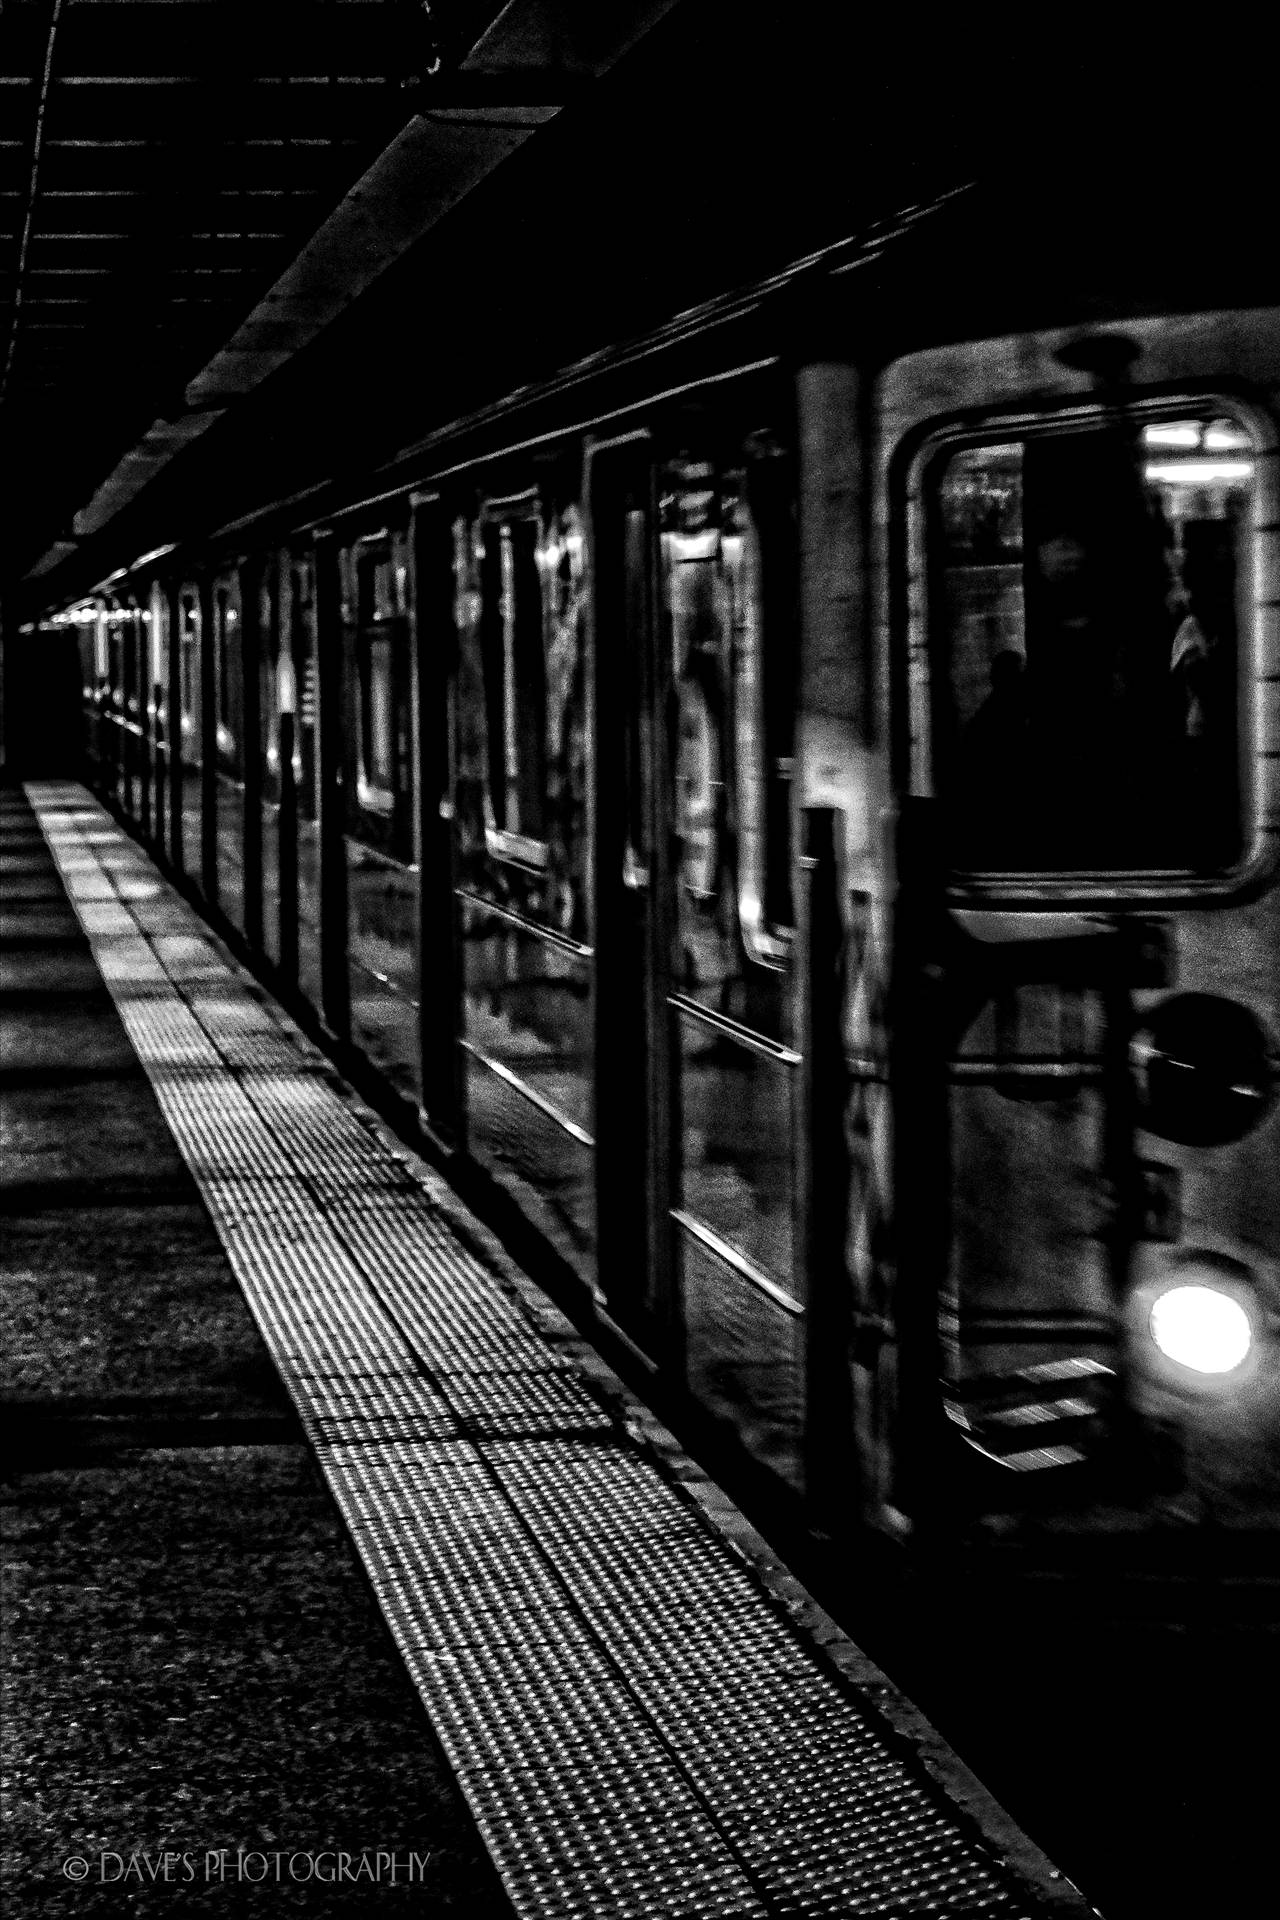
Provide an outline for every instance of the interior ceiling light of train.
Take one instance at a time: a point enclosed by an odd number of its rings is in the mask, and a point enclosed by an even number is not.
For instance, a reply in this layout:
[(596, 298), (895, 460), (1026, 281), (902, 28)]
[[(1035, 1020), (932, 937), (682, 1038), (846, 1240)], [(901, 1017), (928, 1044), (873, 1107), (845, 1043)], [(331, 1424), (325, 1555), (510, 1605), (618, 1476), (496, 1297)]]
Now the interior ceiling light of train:
[[(9, 578), (65, 560), (117, 504), (323, 325), (376, 273), (562, 105), (577, 82), (598, 75), (666, 6), (620, 5), (607, 23), (565, 28), (566, 10), (537, 0), (203, 0), (9, 0), (0, 6), (0, 463)], [(424, 206), (406, 210), (404, 184), (408, 168), (432, 187)], [(321, 234), (329, 241), (292, 286), (281, 280)], [(411, 134), (415, 144), (397, 168), (377, 164)], [(356, 183), (363, 189), (363, 226), (351, 227)]]

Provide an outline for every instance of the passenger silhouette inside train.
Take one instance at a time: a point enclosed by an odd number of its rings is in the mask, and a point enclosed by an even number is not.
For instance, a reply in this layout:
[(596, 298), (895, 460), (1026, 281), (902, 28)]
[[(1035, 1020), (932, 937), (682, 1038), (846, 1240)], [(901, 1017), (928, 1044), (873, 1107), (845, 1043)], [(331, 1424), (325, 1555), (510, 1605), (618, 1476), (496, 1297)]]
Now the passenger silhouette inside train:
[(1236, 809), (1234, 776), (1233, 637), (1222, 635), (1223, 616), (1185, 578), (1159, 505), (1143, 485), (1140, 451), (1123, 435), (1095, 432), (1031, 442), (1024, 448), (1022, 582), (1025, 652), (1003, 646), (990, 661), (988, 694), (959, 734), (954, 762), (957, 864), (998, 869), (1112, 869), (1211, 866), (1231, 857)]

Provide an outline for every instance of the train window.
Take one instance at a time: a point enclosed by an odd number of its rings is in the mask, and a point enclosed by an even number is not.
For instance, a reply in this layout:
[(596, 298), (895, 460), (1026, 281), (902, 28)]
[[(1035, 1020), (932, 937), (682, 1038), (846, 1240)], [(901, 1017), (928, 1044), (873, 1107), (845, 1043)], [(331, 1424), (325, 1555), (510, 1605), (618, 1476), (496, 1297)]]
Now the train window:
[(582, 510), (567, 486), (562, 496), (548, 478), (543, 490), (486, 502), (478, 518), (454, 520), (454, 616), (459, 645), (456, 766), (459, 842), (471, 885), (519, 898), (525, 910), (579, 939), (586, 933), (587, 896), (586, 544)]
[(413, 835), (409, 804), (412, 787), (408, 618), (408, 547), (404, 532), (382, 528), (359, 539), (343, 554), (344, 614), (349, 630), (350, 687), (354, 710), (354, 793), (357, 806), (370, 830), (375, 819), (385, 822), (373, 835), (379, 843), (389, 835), (406, 855)]
[(567, 503), (546, 515), (544, 534), (537, 553), (546, 617), (544, 767), (544, 833), (548, 848), (548, 906), (553, 923), (563, 931), (580, 935), (585, 929), (585, 889), (584, 884), (586, 768), (585, 733), (585, 667), (586, 543), (582, 517), (577, 504)]
[(479, 637), (484, 683), (488, 746), (488, 812), (491, 816), (490, 849), (501, 856), (541, 868), (547, 864), (546, 821), (548, 663), (545, 652), (543, 570), (549, 547), (536, 503), (523, 501), (511, 506), (491, 506), (481, 519), (477, 549), (479, 565)]
[(768, 966), (785, 965), (792, 915), (790, 876), (790, 786), (795, 702), (797, 555), (790, 463), (772, 436), (757, 434), (748, 441), (743, 459), (724, 465), (684, 456), (664, 474), (662, 509), (663, 574), (677, 712), (673, 757), (675, 825), (683, 948), (697, 976), (736, 970), (729, 952), (714, 958), (734, 927), (749, 957)]
[(389, 555), (361, 554), (357, 563), (359, 604), (357, 654), (359, 733), (358, 798), (362, 808), (390, 812), (395, 797), (391, 622), (397, 611), (389, 579), (391, 568)]
[(1249, 432), (1217, 411), (1094, 422), (948, 451), (932, 467), (931, 514), (935, 789), (945, 800), (952, 866), (970, 872), (1222, 871), (1240, 856), (1242, 843), (1237, 663), (1248, 582), (1255, 460)]

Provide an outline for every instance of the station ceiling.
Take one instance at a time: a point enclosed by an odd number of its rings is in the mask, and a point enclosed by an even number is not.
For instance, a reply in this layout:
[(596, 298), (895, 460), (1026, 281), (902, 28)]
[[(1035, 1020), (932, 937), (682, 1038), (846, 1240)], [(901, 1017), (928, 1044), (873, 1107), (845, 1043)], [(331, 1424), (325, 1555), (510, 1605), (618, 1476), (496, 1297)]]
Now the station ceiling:
[(401, 253), (669, 10), (662, 0), (627, 0), (606, 8), (544, 0), (155, 0), (0, 0), (0, 463), (6, 576), (64, 559), (183, 447), (309, 341)]
[[(1172, 82), (1159, 75), (1148, 35), (1128, 53), (1112, 34), (1103, 60), (1087, 36), (1064, 37), (1053, 59), (968, 12), (921, 28), (911, 10), (836, 8), (818, 0), (486, 0), (0, 0), (0, 585), (10, 617), (27, 617), (153, 548), (212, 530), (256, 507), (390, 458), (425, 414), (444, 421), (876, 219), (969, 179), (1022, 189), (1036, 152), (1106, 185), (1119, 131), (1134, 149), (1114, 199), (1122, 222), (1160, 204), (1176, 227), (1170, 258), (1181, 272), (1188, 188), (1220, 180), (1217, 121), (1205, 121), (1195, 166), (1166, 150)], [(1232, 179), (1239, 181), (1242, 128), (1232, 123)], [(1044, 228), (1043, 249), (1072, 236)]]

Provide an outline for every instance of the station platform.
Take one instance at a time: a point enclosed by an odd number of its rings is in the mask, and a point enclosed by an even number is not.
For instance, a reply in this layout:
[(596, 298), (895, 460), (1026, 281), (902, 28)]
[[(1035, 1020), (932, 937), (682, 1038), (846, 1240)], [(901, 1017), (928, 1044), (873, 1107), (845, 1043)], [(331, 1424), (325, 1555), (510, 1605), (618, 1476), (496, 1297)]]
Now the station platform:
[[(391, 1907), (574, 1920), (579, 1916), (1084, 1915), (1093, 1911), (881, 1673), (776, 1562), (761, 1539), (425, 1163), (383, 1125), (85, 789), (46, 782), (3, 794), (8, 904), (0, 905), (0, 1012), (13, 1032), (37, 1008), (42, 1039), (1, 1078), (19, 1146), (2, 1191), (18, 1336), (11, 1477), (9, 1738), (26, 1737), (12, 1873), (24, 1914), (152, 1909), (159, 1890), (114, 1863), (172, 1851), (184, 1899), (206, 1911), (376, 1912)], [(370, 1861), (363, 1878), (337, 1883), (306, 1864), (322, 1853)], [(54, 1254), (30, 1223), (58, 1215)], [(107, 1563), (131, 1568), (129, 1592), (113, 1590)], [(102, 1041), (116, 1016), (128, 1046)]]

